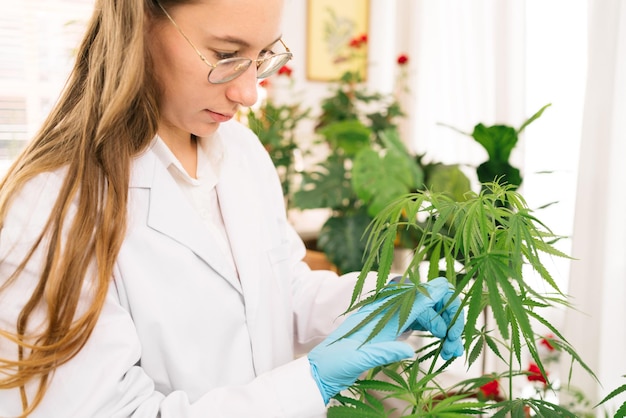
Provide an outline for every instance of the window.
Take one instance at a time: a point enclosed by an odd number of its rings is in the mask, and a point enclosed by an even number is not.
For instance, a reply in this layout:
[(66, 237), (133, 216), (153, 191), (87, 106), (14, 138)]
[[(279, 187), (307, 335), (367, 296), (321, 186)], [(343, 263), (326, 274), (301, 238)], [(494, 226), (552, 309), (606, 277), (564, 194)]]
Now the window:
[(4, 171), (10, 162), (37, 130), (59, 96), (73, 63), (74, 54), (92, 10), (94, 0), (0, 0), (3, 12), (0, 16), (0, 173)]

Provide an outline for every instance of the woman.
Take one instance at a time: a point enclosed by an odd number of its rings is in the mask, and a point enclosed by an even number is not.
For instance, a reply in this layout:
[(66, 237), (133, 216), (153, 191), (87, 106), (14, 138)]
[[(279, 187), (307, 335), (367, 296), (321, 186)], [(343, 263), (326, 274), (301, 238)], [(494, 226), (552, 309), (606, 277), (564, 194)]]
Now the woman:
[[(286, 220), (280, 186), (269, 158), (254, 135), (231, 119), (239, 107), (255, 103), (257, 78), (268, 77), (292, 57), (280, 36), (282, 0), (98, 0), (65, 92), (38, 134), (13, 165), (0, 187), (0, 416), (69, 417), (293, 417), (324, 416), (328, 399), (355, 381), (361, 371), (413, 355), (409, 345), (396, 341), (396, 327), (391, 327), (366, 345), (363, 331), (330, 345), (374, 309), (370, 306), (352, 316), (328, 336), (339, 323), (336, 319), (348, 304), (354, 282), (353, 274), (340, 279), (329, 272), (312, 272), (302, 261), (305, 248)], [(444, 339), (444, 357), (460, 356), (462, 319), (447, 330), (459, 304), (455, 300), (440, 317), (436, 313), (451, 297), (447, 282), (440, 280), (430, 284), (430, 298), (418, 298), (409, 323)]]

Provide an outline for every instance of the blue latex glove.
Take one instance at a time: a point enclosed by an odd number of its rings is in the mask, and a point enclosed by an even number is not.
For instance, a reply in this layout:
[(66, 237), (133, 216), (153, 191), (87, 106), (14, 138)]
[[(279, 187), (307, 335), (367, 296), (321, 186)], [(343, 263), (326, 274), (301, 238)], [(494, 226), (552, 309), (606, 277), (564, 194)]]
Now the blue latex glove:
[[(399, 315), (389, 322), (371, 341), (365, 342), (382, 315), (382, 313), (349, 337), (341, 338), (379, 307), (382, 301), (377, 301), (363, 307), (346, 318), (344, 322), (321, 343), (312, 350), (308, 356), (314, 378), (326, 403), (336, 394), (353, 384), (362, 373), (374, 367), (391, 363), (412, 357), (414, 353), (411, 346), (395, 339), (405, 330), (398, 330)], [(440, 338), (446, 337), (447, 324), (454, 316), (460, 305), (460, 301), (456, 300), (440, 315), (438, 311), (447, 303), (453, 293), (446, 278), (439, 278), (424, 284), (431, 298), (419, 293), (416, 298), (414, 305), (407, 321), (411, 328), (428, 330)], [(459, 353), (456, 343), (460, 341), (460, 334), (463, 328), (463, 319), (460, 315), (452, 328), (454, 333), (450, 343), (452, 351), (446, 349), (446, 355), (463, 355), (463, 345)]]
[[(462, 356), (464, 352), (464, 347), (461, 337), (464, 327), (464, 312), (460, 308), (460, 301), (457, 297), (450, 303), (450, 299), (454, 292), (446, 278), (440, 277), (427, 283), (427, 285), (436, 286), (439, 290), (444, 292), (442, 296), (430, 310), (426, 310), (411, 324), (410, 329), (420, 331), (428, 331), (436, 337), (444, 339), (440, 356), (445, 360)], [(451, 326), (451, 322), (454, 318), (458, 311), (460, 315)], [(433, 299), (437, 300), (431, 291), (432, 287), (428, 289)], [(446, 306), (445, 310), (442, 309)]]

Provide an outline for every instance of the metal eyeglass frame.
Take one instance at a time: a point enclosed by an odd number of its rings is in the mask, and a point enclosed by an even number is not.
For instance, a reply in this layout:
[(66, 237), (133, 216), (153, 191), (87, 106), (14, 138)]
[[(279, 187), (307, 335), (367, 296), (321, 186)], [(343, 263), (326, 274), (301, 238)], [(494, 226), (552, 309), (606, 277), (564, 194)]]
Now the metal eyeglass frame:
[[(255, 60), (243, 57), (236, 57), (219, 60), (216, 64), (211, 64), (207, 59), (191, 41), (182, 30), (158, 0), (155, 1), (169, 20), (192, 48), (204, 63), (211, 68), (207, 76), (207, 80), (212, 84), (222, 84), (230, 81), (242, 75), (250, 66), (255, 61), (257, 70), (265, 63), (269, 61), (274, 61), (274, 63), (266, 69), (257, 74), (258, 79), (267, 78), (276, 72), (290, 60), (292, 59), (293, 55), (282, 39), (277, 40), (282, 44), (286, 51), (278, 54), (274, 54), (266, 58), (260, 58)], [(233, 74), (224, 78), (215, 81), (211, 79), (211, 75), (218, 66), (227, 64), (234, 65), (234, 70)]]

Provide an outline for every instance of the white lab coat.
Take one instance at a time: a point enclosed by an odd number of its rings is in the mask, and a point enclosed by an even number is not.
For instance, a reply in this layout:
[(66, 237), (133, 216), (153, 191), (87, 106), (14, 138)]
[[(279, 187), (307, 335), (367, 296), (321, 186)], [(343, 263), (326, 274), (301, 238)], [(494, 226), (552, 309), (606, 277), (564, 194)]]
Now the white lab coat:
[[(84, 348), (70, 362), (58, 368), (43, 402), (32, 416), (49, 418), (132, 417), (188, 418), (195, 417), (290, 417), (299, 418), (325, 416), (325, 407), (305, 356), (298, 357), (297, 350), (305, 351), (317, 343), (339, 323), (337, 319), (348, 304), (355, 277), (339, 277), (330, 272), (313, 272), (301, 261), (305, 248), (287, 221), (278, 177), (265, 150), (250, 131), (233, 121), (219, 127), (224, 149), (222, 172), (217, 191), (238, 274), (233, 270), (197, 213), (153, 151), (149, 149), (134, 161), (130, 186), (128, 227), (105, 305), (94, 332)], [(0, 235), (0, 284), (7, 277), (47, 218), (63, 177), (63, 170), (38, 176), (27, 185), (15, 201)], [(13, 330), (19, 312), (37, 281), (37, 256), (14, 284), (0, 296), (0, 328)], [(0, 391), (0, 417), (10, 417), (21, 413), (19, 390)], [(0, 358), (16, 358), (15, 346), (0, 339)], [(39, 311), (32, 324), (44, 317)]]

